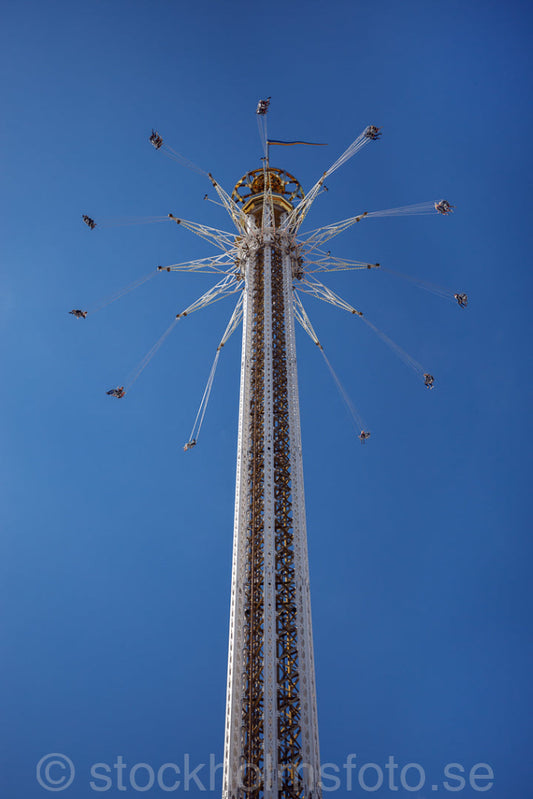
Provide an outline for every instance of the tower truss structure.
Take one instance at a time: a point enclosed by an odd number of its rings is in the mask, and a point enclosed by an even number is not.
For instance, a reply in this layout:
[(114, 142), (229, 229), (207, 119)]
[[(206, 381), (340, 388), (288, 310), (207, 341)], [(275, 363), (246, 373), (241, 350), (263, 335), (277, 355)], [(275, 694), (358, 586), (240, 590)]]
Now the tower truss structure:
[(246, 230), (237, 243), (237, 257), (244, 283), (242, 354), (230, 622), (223, 787), (223, 799), (308, 799), (320, 796), (318, 785), (320, 767), (302, 461), (293, 303), (293, 280), (300, 267), (293, 235), (282, 226), (293, 208), (292, 200), (304, 198), (300, 186), (290, 174), (267, 167), (247, 174), (237, 185), (232, 198), (242, 205)]

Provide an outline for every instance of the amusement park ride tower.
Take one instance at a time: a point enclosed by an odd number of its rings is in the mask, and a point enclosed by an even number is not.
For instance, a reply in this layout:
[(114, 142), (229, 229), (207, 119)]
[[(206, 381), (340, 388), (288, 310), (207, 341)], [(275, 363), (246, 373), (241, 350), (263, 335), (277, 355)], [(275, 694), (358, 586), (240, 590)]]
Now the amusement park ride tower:
[[(269, 99), (259, 102), (257, 113), (265, 154), (262, 167), (248, 173), (236, 184), (231, 197), (212, 177), (166, 145), (156, 130), (149, 138), (154, 147), (208, 177), (237, 230), (237, 235), (168, 214), (169, 219), (218, 247), (223, 254), (158, 268), (157, 272), (206, 272), (221, 275), (220, 281), (178, 315), (123, 385), (106, 393), (122, 400), (178, 321), (231, 294), (240, 295), (218, 349), (186, 450), (196, 446), (221, 350), (242, 319), (243, 327), (226, 714), (222, 799), (321, 799), (320, 766), (307, 547), (294, 320), (299, 322), (321, 352), (353, 418), (359, 438), (363, 444), (370, 436), (329, 363), (299, 296), (306, 293), (353, 314), (372, 329), (432, 390), (435, 378), (354, 307), (320, 281), (315, 273), (373, 269), (381, 265), (334, 257), (322, 245), (365, 218), (414, 214), (451, 215), (454, 207), (445, 200), (364, 213), (300, 234), (300, 228), (316, 198), (326, 190), (323, 182), (369, 142), (381, 138), (380, 128), (368, 125), (304, 196), (301, 186), (288, 172), (269, 166), (269, 145), (313, 143), (269, 141), (265, 131)], [(426, 289), (467, 307), (468, 296), (404, 276)], [(96, 310), (144, 282), (144, 278), (95, 308)], [(89, 311), (74, 308), (70, 313), (85, 320)], [(97, 223), (85, 214), (83, 220), (92, 231)], [(163, 221), (160, 216), (147, 221)]]
[(223, 799), (308, 799), (318, 797), (319, 751), (311, 617), (293, 303), (293, 281), (302, 267), (292, 234), (281, 226), (293, 208), (292, 202), (303, 198), (301, 187), (290, 174), (266, 165), (248, 174), (236, 185), (232, 199), (242, 204), (248, 232), (238, 242), (238, 261), (244, 284), (242, 352), (227, 693), (223, 790)]

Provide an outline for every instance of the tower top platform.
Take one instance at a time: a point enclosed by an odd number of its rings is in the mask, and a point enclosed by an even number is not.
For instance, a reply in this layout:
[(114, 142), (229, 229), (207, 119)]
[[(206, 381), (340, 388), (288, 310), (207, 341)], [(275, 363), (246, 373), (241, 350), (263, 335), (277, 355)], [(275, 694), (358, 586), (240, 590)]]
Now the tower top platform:
[(235, 202), (243, 204), (243, 213), (252, 214), (262, 208), (265, 192), (270, 190), (272, 194), (272, 203), (286, 211), (290, 212), (294, 206), (294, 201), (298, 202), (303, 199), (304, 193), (300, 184), (291, 174), (282, 169), (267, 166), (248, 172), (238, 181), (232, 193), (232, 198)]

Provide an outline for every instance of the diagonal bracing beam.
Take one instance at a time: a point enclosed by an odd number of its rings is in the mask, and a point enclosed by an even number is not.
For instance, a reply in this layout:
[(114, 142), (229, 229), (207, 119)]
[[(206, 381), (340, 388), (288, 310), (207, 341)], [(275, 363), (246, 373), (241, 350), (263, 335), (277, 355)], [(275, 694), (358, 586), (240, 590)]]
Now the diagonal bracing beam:
[(308, 294), (358, 316), (363, 317), (363, 313), (352, 306), (317, 279), (304, 277), (299, 286), (299, 291)]
[(317, 248), (310, 250), (308, 255), (303, 247), (301, 251), (306, 264), (305, 272), (309, 274), (321, 272), (350, 271), (377, 268), (381, 267), (379, 263), (371, 263), (331, 256), (330, 252), (325, 252)]
[(210, 256), (205, 258), (163, 266), (158, 266), (158, 271), (165, 271), (207, 273), (229, 274), (236, 270), (235, 260), (236, 258), (236, 249), (233, 248), (217, 256)]
[(240, 233), (246, 233), (246, 218), (241, 209), (228, 193), (225, 190), (214, 178), (211, 173), (207, 173), (216, 192), (220, 199), (223, 206), (233, 221)]
[(221, 249), (225, 251), (233, 247), (235, 238), (234, 234), (194, 222), (175, 217), (172, 213), (167, 216), (173, 221), (208, 241), (214, 244)]
[(229, 274), (212, 287), (183, 311), (175, 315), (176, 319), (183, 318), (196, 311), (201, 309), (243, 289), (244, 282), (237, 276), (233, 274)]

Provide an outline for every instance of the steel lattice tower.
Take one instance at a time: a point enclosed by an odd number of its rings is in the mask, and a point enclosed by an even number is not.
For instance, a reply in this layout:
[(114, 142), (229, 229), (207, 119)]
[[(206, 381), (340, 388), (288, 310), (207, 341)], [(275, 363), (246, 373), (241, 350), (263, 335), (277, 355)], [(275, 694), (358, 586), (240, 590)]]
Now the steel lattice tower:
[(268, 167), (247, 174), (237, 185), (232, 198), (242, 203), (248, 231), (238, 242), (238, 261), (244, 282), (243, 327), (228, 670), (223, 791), (223, 799), (314, 799), (319, 796), (319, 751), (306, 530), (293, 303), (293, 280), (301, 265), (292, 235), (280, 226), (292, 209), (292, 200), (303, 198), (300, 186), (288, 173)]
[[(449, 217), (454, 208), (446, 199), (379, 211), (366, 211), (300, 235), (299, 231), (316, 198), (326, 191), (324, 181), (371, 141), (381, 138), (381, 129), (369, 124), (304, 196), (301, 186), (290, 173), (269, 166), (269, 144), (314, 144), (310, 142), (268, 141), (265, 130), (269, 98), (260, 101), (256, 112), (265, 152), (262, 168), (246, 173), (230, 196), (212, 176), (166, 145), (154, 129), (149, 140), (160, 151), (209, 178), (222, 204), (237, 229), (238, 235), (169, 214), (169, 219), (219, 248), (222, 254), (157, 268), (157, 272), (200, 272), (219, 275), (219, 281), (178, 315), (122, 385), (106, 393), (123, 399), (178, 321), (228, 296), (240, 294), (220, 343), (185, 451), (197, 445), (221, 350), (242, 319), (243, 329), (225, 736), (223, 799), (321, 799), (320, 766), (311, 616), (295, 337), (295, 318), (319, 349), (353, 419), (361, 443), (371, 437), (329, 362), (300, 298), (302, 292), (348, 312), (366, 324), (432, 389), (436, 378), (354, 307), (319, 280), (315, 274), (380, 268), (380, 264), (335, 257), (323, 245), (366, 218), (434, 213)], [(466, 308), (468, 296), (404, 275), (409, 280)], [(146, 281), (149, 275), (97, 306), (96, 311)], [(97, 223), (85, 213), (82, 219), (92, 231)], [(74, 309), (69, 312), (78, 318), (87, 318), (88, 311)]]

